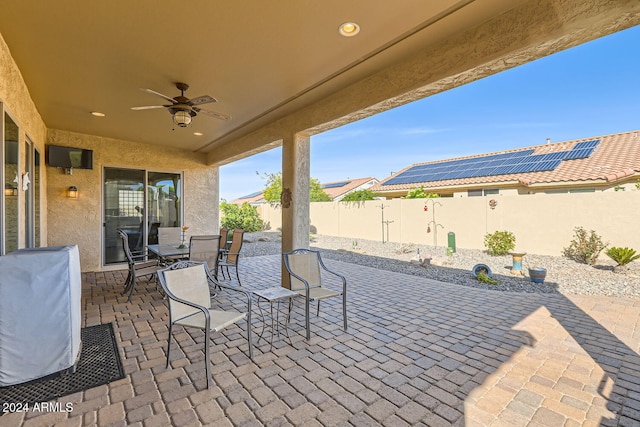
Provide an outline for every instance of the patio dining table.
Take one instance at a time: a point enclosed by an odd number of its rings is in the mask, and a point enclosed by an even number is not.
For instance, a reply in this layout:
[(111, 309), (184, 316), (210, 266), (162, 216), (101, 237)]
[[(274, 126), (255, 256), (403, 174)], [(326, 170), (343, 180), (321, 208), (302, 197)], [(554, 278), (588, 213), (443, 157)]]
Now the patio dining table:
[(177, 244), (153, 244), (148, 246), (148, 250), (153, 253), (157, 255), (161, 260), (171, 260), (189, 258), (189, 247), (179, 248)]

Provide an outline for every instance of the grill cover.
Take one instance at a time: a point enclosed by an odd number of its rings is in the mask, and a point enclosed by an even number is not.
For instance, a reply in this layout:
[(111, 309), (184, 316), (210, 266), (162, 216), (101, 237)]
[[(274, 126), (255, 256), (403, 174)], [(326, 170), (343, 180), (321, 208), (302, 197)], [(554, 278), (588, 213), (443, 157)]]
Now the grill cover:
[(0, 386), (7, 386), (21, 383), (46, 376), (68, 368), (75, 364), (80, 349), (81, 339), (81, 278), (79, 254), (77, 245), (29, 249), (22, 249), (0, 257)]

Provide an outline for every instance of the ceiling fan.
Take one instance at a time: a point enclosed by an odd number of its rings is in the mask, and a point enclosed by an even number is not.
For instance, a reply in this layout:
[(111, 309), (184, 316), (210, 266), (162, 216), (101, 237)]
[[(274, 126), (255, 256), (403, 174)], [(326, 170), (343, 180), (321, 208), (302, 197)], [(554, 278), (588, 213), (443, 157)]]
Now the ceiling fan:
[(199, 105), (216, 102), (218, 101), (211, 96), (205, 95), (189, 99), (184, 96), (184, 92), (188, 90), (189, 86), (184, 83), (178, 82), (176, 85), (177, 89), (181, 91), (181, 95), (172, 98), (150, 89), (140, 89), (146, 92), (159, 96), (170, 102), (170, 104), (149, 106), (132, 107), (131, 110), (142, 110), (160, 108), (166, 108), (172, 116), (175, 124), (181, 127), (186, 127), (192, 122), (192, 118), (201, 113), (222, 120), (229, 120), (231, 117), (225, 114), (200, 108)]

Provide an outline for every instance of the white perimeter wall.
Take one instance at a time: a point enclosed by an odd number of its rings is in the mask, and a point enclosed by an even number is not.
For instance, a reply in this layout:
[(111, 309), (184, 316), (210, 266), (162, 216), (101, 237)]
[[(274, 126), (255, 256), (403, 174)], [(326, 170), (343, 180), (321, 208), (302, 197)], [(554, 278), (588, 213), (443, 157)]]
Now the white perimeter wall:
[[(455, 233), (457, 248), (484, 249), (483, 240), (485, 234), (499, 230), (512, 231), (516, 236), (516, 249), (529, 253), (551, 255), (560, 255), (563, 248), (570, 244), (575, 226), (581, 226), (588, 230), (594, 229), (611, 246), (627, 246), (640, 251), (640, 191), (568, 194), (500, 195), (480, 197), (370, 201), (358, 203), (333, 202), (311, 203), (310, 215), (312, 228), (319, 234), (357, 239), (382, 240), (382, 205), (384, 205), (384, 220), (389, 221), (388, 240), (395, 242), (447, 246), (447, 234), (451, 231)], [(280, 209), (264, 205), (258, 209), (272, 231), (281, 227)], [(491, 199), (498, 202), (494, 210), (490, 206)], [(386, 240), (387, 234), (385, 225), (384, 234)]]

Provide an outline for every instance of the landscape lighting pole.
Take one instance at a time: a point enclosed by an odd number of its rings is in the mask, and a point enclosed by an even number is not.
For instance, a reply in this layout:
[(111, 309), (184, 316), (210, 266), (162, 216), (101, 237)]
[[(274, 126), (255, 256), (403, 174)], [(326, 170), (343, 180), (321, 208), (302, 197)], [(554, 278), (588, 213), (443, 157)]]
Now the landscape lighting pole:
[(386, 207), (388, 207), (383, 204), (381, 204), (381, 205), (377, 207), (381, 208), (381, 217), (382, 237), (382, 242), (384, 245), (385, 241), (385, 222), (387, 225), (387, 232), (388, 230), (388, 223), (394, 221), (385, 221), (384, 218), (384, 208)]

